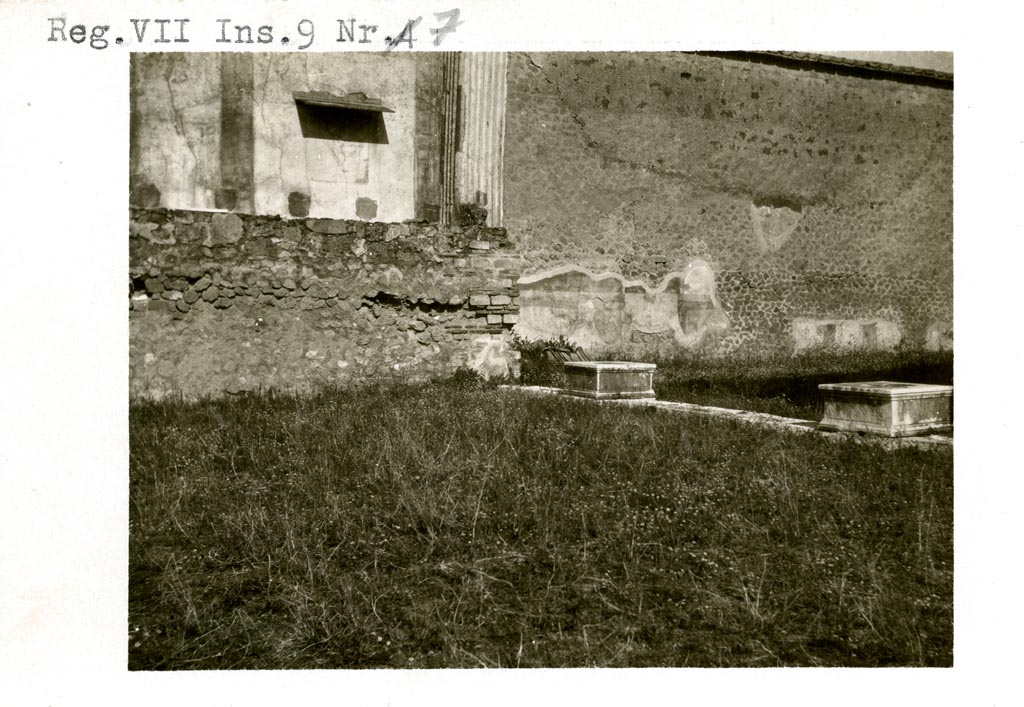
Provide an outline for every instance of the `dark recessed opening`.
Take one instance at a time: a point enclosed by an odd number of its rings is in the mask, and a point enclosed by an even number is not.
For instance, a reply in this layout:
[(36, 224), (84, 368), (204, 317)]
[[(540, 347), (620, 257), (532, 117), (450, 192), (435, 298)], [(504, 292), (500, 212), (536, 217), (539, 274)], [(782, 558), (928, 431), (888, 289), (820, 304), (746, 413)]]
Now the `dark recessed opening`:
[(318, 93), (298, 93), (294, 95), (301, 130), (303, 137), (310, 138), (379, 144), (389, 144), (383, 113), (392, 111), (377, 100), (368, 98), (363, 94), (351, 94), (341, 97)]
[(796, 200), (780, 195), (762, 195), (753, 197), (753, 203), (756, 207), (787, 208), (798, 213), (802, 213), (802, 205)]
[(303, 137), (354, 142), (381, 144), (388, 144), (388, 137), (383, 115), (377, 112), (318, 106), (296, 103), (301, 130)]

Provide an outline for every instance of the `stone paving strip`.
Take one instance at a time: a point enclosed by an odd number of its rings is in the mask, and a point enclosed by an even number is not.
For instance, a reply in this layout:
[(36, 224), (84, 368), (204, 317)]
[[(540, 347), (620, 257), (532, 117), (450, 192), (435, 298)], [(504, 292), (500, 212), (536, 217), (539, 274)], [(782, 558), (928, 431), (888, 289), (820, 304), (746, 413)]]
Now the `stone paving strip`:
[[(851, 432), (836, 432), (819, 430), (817, 422), (762, 413), (654, 399), (622, 400), (611, 399), (599, 400), (577, 397), (571, 399), (606, 405), (620, 405), (632, 407), (652, 407), (660, 410), (732, 419), (791, 432), (812, 432), (834, 439), (850, 439), (860, 442), (876, 444), (890, 448), (913, 446), (925, 448), (953, 447), (952, 436), (935, 435), (895, 438)], [(554, 395), (563, 394), (560, 388), (540, 386), (499, 385), (499, 389), (539, 395)]]

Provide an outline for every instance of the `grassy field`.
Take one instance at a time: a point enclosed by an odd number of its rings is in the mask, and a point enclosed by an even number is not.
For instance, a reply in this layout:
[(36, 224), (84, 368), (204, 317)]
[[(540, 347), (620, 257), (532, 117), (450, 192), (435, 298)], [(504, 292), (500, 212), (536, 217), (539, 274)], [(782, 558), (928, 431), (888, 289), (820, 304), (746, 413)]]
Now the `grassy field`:
[(302, 397), (264, 395), (197, 403), (138, 403), (131, 406), (129, 667), (133, 669), (517, 667), (622, 666), (809, 666), (952, 665), (953, 466), (951, 450), (885, 449), (806, 434), (788, 434), (734, 422), (506, 392), (466, 379), (445, 384), (367, 388)]

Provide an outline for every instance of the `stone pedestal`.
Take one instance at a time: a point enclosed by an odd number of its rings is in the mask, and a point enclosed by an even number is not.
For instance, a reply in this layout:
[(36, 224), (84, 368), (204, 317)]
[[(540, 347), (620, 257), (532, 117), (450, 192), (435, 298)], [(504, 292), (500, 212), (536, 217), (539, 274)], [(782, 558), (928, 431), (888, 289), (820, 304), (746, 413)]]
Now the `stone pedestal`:
[(868, 432), (894, 437), (901, 437), (927, 433), (952, 431), (952, 386), (880, 381), (867, 382), (826, 384), (819, 385), (824, 410), (819, 429), (826, 430)]
[(587, 361), (583, 362), (565, 362), (565, 383), (563, 389), (564, 394), (600, 399), (653, 399), (655, 395), (653, 388), (653, 373), (656, 368), (656, 364), (610, 361)]

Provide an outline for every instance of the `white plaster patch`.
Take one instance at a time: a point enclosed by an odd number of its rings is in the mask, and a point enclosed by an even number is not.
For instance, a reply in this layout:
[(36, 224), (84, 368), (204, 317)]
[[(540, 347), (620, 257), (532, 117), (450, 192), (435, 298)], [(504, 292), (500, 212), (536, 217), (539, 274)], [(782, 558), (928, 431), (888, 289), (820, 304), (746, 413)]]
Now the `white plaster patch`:
[(883, 319), (823, 319), (797, 318), (793, 320), (791, 328), (795, 351), (798, 352), (813, 348), (834, 347), (841, 349), (875, 349), (890, 350), (896, 348), (902, 340), (902, 332), (896, 323)]
[(172, 245), (177, 243), (173, 235), (168, 234), (166, 238), (160, 238), (154, 232), (156, 229), (156, 225), (152, 223), (138, 223), (133, 220), (130, 224), (130, 236), (143, 238), (153, 244)]
[(520, 310), (516, 333), (528, 339), (545, 339), (563, 336), (588, 349), (620, 348), (633, 343), (643, 343), (651, 336), (672, 341), (683, 347), (695, 347), (708, 332), (727, 330), (729, 321), (716, 297), (714, 272), (706, 261), (693, 258), (683, 270), (670, 273), (653, 289), (642, 281), (625, 279), (621, 274), (610, 272), (594, 273), (584, 268), (568, 265), (521, 278), (517, 284), (520, 290)]
[(788, 241), (802, 217), (801, 212), (784, 207), (760, 206), (751, 203), (750, 214), (753, 228), (757, 241), (759, 249), (762, 253), (775, 252)]
[(510, 371), (508, 362), (511, 358), (512, 352), (509, 348), (505, 337), (501, 335), (484, 335), (473, 340), (474, 350), (470, 358), (469, 367), (486, 378), (507, 376)]
[(925, 349), (932, 351), (944, 351), (953, 349), (953, 328), (951, 323), (942, 321), (944, 322), (932, 322), (929, 326), (926, 332), (925, 343)]
[(394, 287), (403, 281), (404, 276), (401, 270), (394, 266), (388, 266), (385, 270), (377, 275), (375, 279), (375, 283), (385, 289)]

